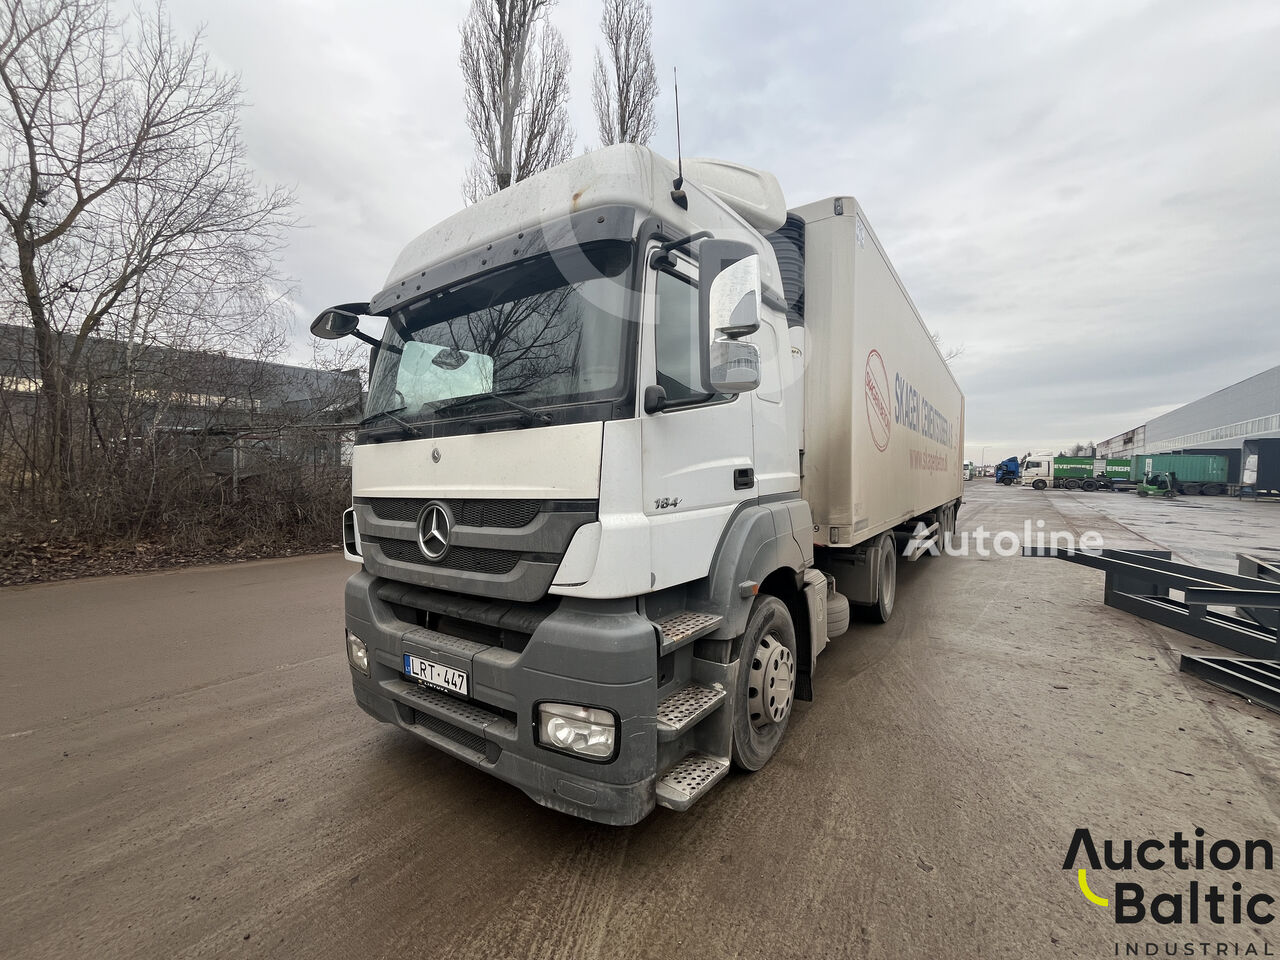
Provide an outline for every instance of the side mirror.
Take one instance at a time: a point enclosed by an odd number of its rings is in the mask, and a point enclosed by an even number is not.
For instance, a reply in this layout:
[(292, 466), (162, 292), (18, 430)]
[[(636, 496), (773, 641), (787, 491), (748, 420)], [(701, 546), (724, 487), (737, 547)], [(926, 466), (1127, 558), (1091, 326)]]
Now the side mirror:
[(755, 344), (746, 341), (726, 338), (720, 338), (712, 342), (709, 353), (710, 383), (715, 393), (734, 394), (753, 391), (760, 386), (760, 354)]
[(756, 331), (760, 324), (761, 285), (759, 256), (751, 245), (740, 241), (708, 239), (703, 241), (699, 250), (699, 317), (702, 342), (707, 346), (703, 359), (702, 376), (704, 389), (711, 393), (739, 393), (755, 389), (759, 384), (759, 354), (755, 347), (738, 341)]
[(320, 313), (310, 325), (310, 333), (319, 339), (336, 340), (355, 335), (362, 340), (367, 338), (360, 335), (358, 328), (360, 315), (367, 312), (370, 306), (366, 303), (353, 303), (332, 307)]

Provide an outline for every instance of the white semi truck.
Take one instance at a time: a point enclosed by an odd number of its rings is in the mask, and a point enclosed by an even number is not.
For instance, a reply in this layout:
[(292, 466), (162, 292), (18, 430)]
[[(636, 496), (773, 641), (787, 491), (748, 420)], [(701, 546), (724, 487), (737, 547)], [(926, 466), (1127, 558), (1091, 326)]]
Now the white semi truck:
[[(731, 766), (756, 771), (779, 749), (795, 699), (812, 699), (818, 654), (848, 626), (849, 602), (875, 622), (892, 615), (901, 544), (913, 560), (954, 523), (962, 491), (963, 396), (855, 200), (840, 196), (788, 211), (775, 177), (727, 162), (686, 161), (683, 170), (643, 147), (623, 145), (592, 151), (464, 209), (408, 244), (373, 301), (326, 309), (311, 326), (317, 337), (356, 336), (372, 345), (370, 390), (353, 455), (353, 505), (344, 518), (345, 554), (362, 566), (346, 585), (346, 641), (356, 701), (366, 712), (522, 789), (537, 802), (593, 821), (630, 825), (659, 805), (682, 811), (705, 793)], [(383, 324), (379, 337), (358, 328), (362, 315)]]

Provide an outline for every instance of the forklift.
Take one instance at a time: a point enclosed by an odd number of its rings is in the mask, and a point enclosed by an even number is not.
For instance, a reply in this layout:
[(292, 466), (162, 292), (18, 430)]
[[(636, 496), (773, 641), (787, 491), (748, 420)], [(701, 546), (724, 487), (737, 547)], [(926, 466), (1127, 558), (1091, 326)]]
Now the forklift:
[(1167, 499), (1171, 499), (1177, 496), (1177, 486), (1176, 474), (1161, 472), (1146, 475), (1136, 489), (1137, 495), (1144, 498), (1150, 496), (1161, 496)]

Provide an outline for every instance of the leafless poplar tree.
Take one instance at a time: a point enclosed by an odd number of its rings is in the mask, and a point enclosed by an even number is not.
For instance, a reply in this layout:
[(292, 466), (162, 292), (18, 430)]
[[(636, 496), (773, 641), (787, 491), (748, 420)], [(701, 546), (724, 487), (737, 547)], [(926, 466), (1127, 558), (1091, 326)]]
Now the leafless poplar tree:
[(648, 0), (605, 0), (600, 27), (607, 46), (606, 53), (596, 50), (592, 86), (592, 98), (601, 144), (629, 143), (648, 144), (655, 131), (654, 103), (659, 91), (652, 51), (652, 10)]
[(942, 355), (944, 360), (947, 364), (964, 353), (965, 348), (965, 344), (953, 345), (949, 345), (944, 342), (940, 331), (931, 331), (930, 336)]
[(569, 54), (561, 34), (547, 19), (555, 0), (474, 0), (462, 28), (460, 63), (464, 77), (467, 122), (475, 143), (476, 156), (463, 182), (463, 193), (468, 202), (474, 202), (567, 159), (573, 151), (574, 137), (567, 113)]
[(211, 68), (198, 37), (182, 42), (173, 35), (161, 5), (120, 25), (112, 18), (110, 0), (0, 0), (0, 263), (10, 315), (26, 319), (33, 329), (39, 370), (44, 460), (34, 465), (56, 505), (59, 493), (74, 486), (77, 460), (71, 418), (86, 394), (85, 347), (97, 335), (133, 341), (149, 337), (190, 347), (227, 340), (272, 318), (277, 298), (274, 257), (293, 200), (284, 189), (260, 190), (246, 164), (237, 121), (241, 98), (238, 81)]

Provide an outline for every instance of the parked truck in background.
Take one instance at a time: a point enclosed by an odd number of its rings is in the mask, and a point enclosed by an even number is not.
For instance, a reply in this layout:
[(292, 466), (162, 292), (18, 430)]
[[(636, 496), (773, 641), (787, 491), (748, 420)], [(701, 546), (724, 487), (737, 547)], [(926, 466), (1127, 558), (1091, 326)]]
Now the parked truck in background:
[[(684, 810), (730, 768), (759, 769), (779, 750), (795, 699), (813, 698), (819, 653), (847, 627), (849, 601), (875, 622), (890, 619), (902, 543), (919, 557), (930, 538), (953, 527), (962, 492), (963, 396), (855, 199), (838, 196), (789, 211), (773, 176), (723, 161), (685, 161), (683, 171), (644, 147), (620, 145), (590, 152), (469, 206), (408, 244), (372, 302), (347, 304), (322, 312), (311, 328), (321, 337), (357, 336), (372, 345), (370, 394), (353, 453), (353, 503), (343, 521), (345, 553), (362, 566), (346, 584), (346, 643), (356, 701), (367, 713), (518, 787), (545, 806), (603, 823), (634, 824), (658, 805)], [(379, 338), (358, 329), (360, 316), (378, 318)]]
[(1088, 457), (1056, 457), (1049, 454), (1026, 457), (1021, 465), (1021, 482), (1039, 490), (1051, 488), (1072, 490), (1079, 489), (1087, 492), (1112, 489), (1115, 479), (1128, 479), (1131, 471), (1130, 461), (1126, 459), (1107, 459)]
[(996, 465), (994, 475), (995, 483), (1009, 486), (1019, 481), (1021, 473), (1020, 459), (1015, 456), (1007, 458)]
[(1128, 491), (1135, 489), (1147, 475), (1169, 474), (1174, 492), (1189, 495), (1203, 494), (1212, 496), (1231, 492), (1232, 488), (1227, 482), (1228, 460), (1221, 455), (1182, 455), (1159, 454), (1124, 458), (1055, 457), (1048, 455), (1027, 456), (1020, 464), (1020, 482), (1041, 491), (1050, 488), (1091, 491), (1104, 490)]
[(974, 478), (975, 467), (973, 462), (966, 459), (963, 463), (963, 480), (968, 481)]

